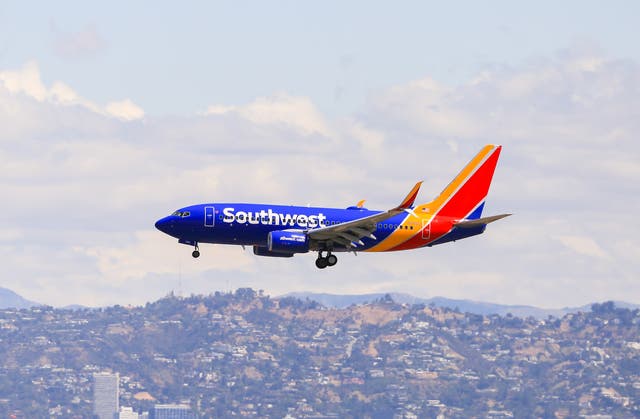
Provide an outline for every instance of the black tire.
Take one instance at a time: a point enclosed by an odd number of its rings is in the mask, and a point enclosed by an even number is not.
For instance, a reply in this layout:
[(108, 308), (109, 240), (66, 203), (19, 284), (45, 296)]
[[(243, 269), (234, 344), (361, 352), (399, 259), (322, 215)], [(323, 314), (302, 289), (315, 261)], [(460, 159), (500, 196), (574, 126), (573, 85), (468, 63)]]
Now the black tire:
[(335, 255), (331, 254), (326, 257), (327, 265), (330, 267), (336, 265), (338, 259)]
[(198, 250), (194, 250), (192, 253), (193, 258), (198, 258), (200, 256), (200, 252)]
[(320, 258), (320, 257), (316, 259), (315, 263), (317, 268), (322, 269), (326, 268), (328, 266), (327, 259), (328, 258)]

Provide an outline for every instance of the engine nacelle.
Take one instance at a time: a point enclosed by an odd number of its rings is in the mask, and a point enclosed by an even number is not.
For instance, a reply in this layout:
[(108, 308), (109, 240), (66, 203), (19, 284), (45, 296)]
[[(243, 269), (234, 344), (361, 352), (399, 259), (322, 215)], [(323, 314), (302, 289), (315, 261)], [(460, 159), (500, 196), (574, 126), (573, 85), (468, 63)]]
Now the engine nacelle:
[(273, 231), (268, 234), (267, 243), (267, 247), (270, 252), (297, 253), (305, 253), (309, 251), (309, 240), (307, 235), (300, 231), (292, 230), (276, 230), (278, 231)]
[(272, 252), (267, 249), (266, 247), (254, 246), (253, 247), (253, 253), (258, 256), (274, 257), (278, 257), (287, 258), (293, 257), (293, 253), (276, 252)]

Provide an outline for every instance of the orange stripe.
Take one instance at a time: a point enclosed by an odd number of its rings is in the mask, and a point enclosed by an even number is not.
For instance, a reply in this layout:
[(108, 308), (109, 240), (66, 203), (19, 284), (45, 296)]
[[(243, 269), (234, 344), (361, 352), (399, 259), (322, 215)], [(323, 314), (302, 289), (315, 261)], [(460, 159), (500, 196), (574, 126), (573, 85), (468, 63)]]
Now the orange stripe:
[[(407, 214), (407, 216), (400, 224), (401, 227), (393, 232), (387, 237), (377, 245), (364, 251), (369, 252), (377, 252), (386, 251), (379, 249), (381, 245), (385, 244), (389, 241), (396, 241), (400, 243), (404, 242), (412, 238), (417, 234), (421, 234), (422, 225), (421, 224), (420, 219), (412, 215)], [(402, 228), (403, 227), (412, 224), (412, 219), (416, 227), (412, 230)]]
[[(420, 237), (415, 237), (389, 250), (394, 251), (421, 247), (428, 243), (435, 241), (450, 231), (453, 227), (453, 221), (462, 218), (468, 214), (486, 197), (489, 187), (500, 152), (499, 147), (466, 181), (457, 191), (453, 197), (444, 204), (436, 214), (436, 218), (431, 220), (430, 235), (430, 240), (425, 240)], [(440, 233), (434, 235), (434, 231)]]
[(418, 218), (412, 215), (406, 218), (403, 223), (410, 219), (419, 226), (417, 231), (412, 230), (413, 235), (408, 237), (405, 235), (403, 230), (398, 230), (390, 235), (378, 244), (367, 250), (373, 252), (380, 252), (390, 250), (407, 241), (417, 236), (422, 234), (422, 220), (426, 219), (430, 222), (433, 217), (442, 207), (455, 192), (480, 165), (488, 154), (495, 150), (499, 146), (491, 145), (486, 145), (481, 150), (463, 169), (443, 191), (437, 198), (428, 203), (422, 204), (415, 208), (414, 211)]

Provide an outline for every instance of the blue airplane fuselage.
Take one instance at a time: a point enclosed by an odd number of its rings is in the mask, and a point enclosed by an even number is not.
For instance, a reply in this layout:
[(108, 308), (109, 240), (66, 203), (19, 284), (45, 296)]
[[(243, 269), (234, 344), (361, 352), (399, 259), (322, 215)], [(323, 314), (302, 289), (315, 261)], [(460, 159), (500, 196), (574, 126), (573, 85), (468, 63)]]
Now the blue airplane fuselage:
[[(266, 247), (269, 232), (281, 230), (305, 230), (339, 224), (382, 212), (353, 207), (347, 209), (240, 203), (209, 203), (185, 207), (158, 221), (155, 226), (160, 230), (178, 239), (184, 244), (209, 243)], [(400, 214), (378, 224), (375, 232), (376, 240), (366, 237), (362, 239), (364, 246), (359, 246), (358, 251), (367, 250), (397, 230), (409, 214)], [(336, 245), (333, 251), (346, 251), (347, 247)], [(408, 226), (407, 230), (419, 229), (417, 226)]]

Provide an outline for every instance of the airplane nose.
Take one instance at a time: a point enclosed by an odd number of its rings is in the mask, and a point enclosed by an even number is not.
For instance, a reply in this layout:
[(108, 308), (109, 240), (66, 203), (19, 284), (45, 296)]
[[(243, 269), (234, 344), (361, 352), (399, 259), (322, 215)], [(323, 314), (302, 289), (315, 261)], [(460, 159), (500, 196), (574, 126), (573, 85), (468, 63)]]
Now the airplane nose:
[(159, 230), (167, 234), (171, 234), (172, 229), (173, 231), (174, 224), (173, 219), (172, 221), (170, 217), (166, 217), (159, 220), (155, 223), (155, 227)]

